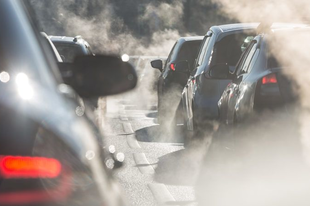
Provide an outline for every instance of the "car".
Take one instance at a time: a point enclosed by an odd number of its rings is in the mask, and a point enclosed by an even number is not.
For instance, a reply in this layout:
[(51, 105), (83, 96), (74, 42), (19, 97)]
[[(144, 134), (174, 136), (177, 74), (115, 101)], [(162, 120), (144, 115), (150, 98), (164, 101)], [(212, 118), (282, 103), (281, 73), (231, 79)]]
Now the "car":
[(67, 95), (69, 91), (74, 90), (79, 95), (84, 98), (94, 97), (120, 93), (135, 87), (137, 82), (137, 76), (133, 67), (116, 56), (99, 55), (95, 56), (79, 56), (71, 63), (65, 64), (72, 69), (72, 76), (62, 77), (50, 47), (36, 28), (32, 11), (28, 1), (12, 0), (0, 2), (0, 25), (7, 29), (1, 30), (0, 41), (1, 64), (0, 71), (0, 174), (0, 205), (123, 205), (123, 200), (118, 187), (108, 167), (107, 161), (114, 161), (101, 149), (96, 140), (100, 134), (90, 123), (85, 115)]
[(203, 37), (201, 36), (192, 36), (190, 37), (182, 37), (178, 39), (172, 48), (168, 57), (165, 62), (164, 67), (161, 59), (151, 61), (151, 65), (152, 67), (160, 70), (161, 74), (158, 81), (158, 124), (170, 123), (174, 116), (178, 108), (180, 100), (182, 90), (186, 83), (190, 73), (192, 71), (195, 59), (196, 59)]
[(212, 130), (213, 127), (212, 122), (218, 118), (218, 112), (217, 103), (222, 93), (226, 87), (231, 81), (230, 79), (211, 79), (207, 72), (215, 65), (224, 65), (228, 67), (233, 71), (242, 53), (245, 46), (250, 38), (255, 34), (258, 23), (240, 23), (238, 24), (231, 24), (215, 26), (211, 27), (205, 36), (196, 61), (193, 72), (189, 78), (187, 83), (182, 92), (182, 99), (184, 122), (188, 131), (193, 131), (193, 135), (188, 135), (194, 138), (204, 136), (197, 134), (202, 133), (198, 130), (205, 132)]
[(227, 67), (223, 67), (215, 73), (212, 68), (210, 71), (210, 75), (218, 79), (222, 75), (229, 77), (232, 81), (226, 88), (218, 102), (218, 106), (220, 115), (220, 123), (228, 125), (233, 125), (244, 121), (255, 113), (267, 109), (274, 110), (293, 102), (298, 98), (294, 92), (296, 85), (283, 74), (283, 69), (284, 65), (279, 64), (275, 56), (271, 53), (268, 41), (275, 41), (279, 35), (284, 35), (292, 32), (294, 33), (306, 30), (310, 31), (308, 26), (296, 25), (292, 24), (290, 28), (273, 28), (268, 30), (264, 33), (259, 35), (251, 42), (239, 61), (235, 72), (230, 74)]
[[(74, 37), (60, 36), (54, 36), (50, 35), (49, 38), (51, 42), (56, 48), (64, 62), (73, 62), (75, 57), (77, 56), (84, 55), (95, 55), (92, 51), (90, 46), (88, 42), (85, 40), (79, 35)], [(86, 105), (91, 109), (89, 110), (94, 110), (97, 108), (98, 104), (98, 98), (95, 98), (91, 99), (83, 100)], [(106, 101), (106, 99), (102, 97), (102, 101)], [(64, 73), (69, 71), (60, 71)]]
[[(99, 130), (97, 129), (98, 125), (97, 119), (94, 110), (95, 105), (97, 105), (98, 98), (90, 99), (92, 100), (88, 99), (83, 100), (73, 89), (67, 88), (66, 92), (63, 93), (66, 97), (72, 100), (72, 101), (75, 105), (76, 110), (77, 110), (81, 113), (86, 114), (84, 115), (90, 124), (94, 129), (94, 131), (96, 131), (99, 133)], [(60, 73), (63, 79), (69, 79), (72, 75), (72, 69), (69, 67), (67, 67), (67, 63), (64, 63), (61, 57), (53, 43), (45, 32), (41, 32), (43, 39), (43, 43), (47, 43), (46, 44), (47, 49), (50, 49), (53, 56), (58, 65)], [(104, 144), (100, 134), (98, 134), (97, 136), (97, 140), (98, 146), (99, 144), (102, 149), (104, 146)]]
[(48, 45), (49, 45), (56, 62), (63, 62), (62, 58), (61, 57), (61, 56), (55, 46), (52, 42), (48, 36), (45, 32), (41, 32), (41, 34), (44, 39), (44, 42), (45, 40)]
[(64, 62), (73, 62), (75, 57), (79, 55), (94, 55), (88, 42), (85, 40), (80, 36), (79, 35), (74, 37), (60, 36), (51, 36), (53, 35), (49, 36), (50, 39), (53, 43), (60, 54)]

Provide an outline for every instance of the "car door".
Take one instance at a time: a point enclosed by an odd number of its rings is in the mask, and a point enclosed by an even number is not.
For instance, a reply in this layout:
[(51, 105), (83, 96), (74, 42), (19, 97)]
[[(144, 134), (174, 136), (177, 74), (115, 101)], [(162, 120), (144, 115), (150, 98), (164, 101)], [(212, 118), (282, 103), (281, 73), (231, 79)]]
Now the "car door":
[(205, 37), (201, 46), (196, 63), (194, 68), (195, 68), (191, 74), (185, 87), (182, 95), (184, 110), (186, 114), (187, 118), (185, 119), (189, 120), (193, 118), (192, 106), (193, 94), (195, 90), (195, 86), (197, 74), (201, 71), (203, 71), (203, 63), (206, 57), (207, 50), (209, 45), (212, 34), (210, 30)]
[(221, 99), (222, 103), (226, 102), (226, 105), (222, 105), (222, 108), (226, 108), (220, 110), (221, 116), (225, 115), (224, 119), (226, 124), (233, 124), (236, 120), (240, 120), (251, 106), (251, 102), (254, 97), (253, 95), (249, 95), (251, 90), (251, 85), (252, 81), (247, 81), (248, 76), (254, 63), (254, 56), (258, 56), (257, 47), (257, 40), (253, 40), (243, 55), (238, 63), (237, 67), (233, 81), (228, 85), (223, 94)]
[(223, 92), (227, 86), (231, 81), (231, 79), (214, 79), (209, 76), (209, 70), (214, 66), (220, 64), (228, 64), (230, 72), (234, 72), (237, 63), (239, 59), (242, 54), (242, 50), (241, 48), (246, 38), (249, 34), (241, 30), (239, 31), (227, 32), (218, 36), (215, 43), (210, 57), (209, 66), (205, 67), (204, 75), (200, 75), (200, 76), (197, 80), (197, 89), (194, 102), (198, 108), (203, 108), (202, 112), (201, 109), (199, 113), (203, 112), (206, 118), (217, 119), (219, 114), (217, 104)]
[(166, 61), (165, 62), (162, 73), (161, 74), (159, 77), (157, 85), (158, 97), (158, 108), (162, 106), (162, 100), (164, 84), (164, 79), (167, 77), (169, 69), (167, 66), (171, 60), (171, 58), (174, 52), (174, 50), (177, 44), (177, 41), (172, 48)]

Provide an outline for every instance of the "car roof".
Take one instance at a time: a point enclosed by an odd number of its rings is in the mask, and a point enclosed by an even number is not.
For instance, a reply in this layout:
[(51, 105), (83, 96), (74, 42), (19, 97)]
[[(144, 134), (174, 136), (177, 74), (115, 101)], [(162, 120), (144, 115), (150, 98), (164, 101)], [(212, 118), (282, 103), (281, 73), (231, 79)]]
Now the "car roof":
[(80, 44), (84, 44), (87, 42), (80, 36), (73, 37), (61, 36), (49, 36), (49, 38), (50, 38), (52, 42), (57, 43), (65, 43)]
[[(260, 23), (235, 23), (233, 24), (229, 24), (212, 26), (210, 29), (211, 30), (214, 32), (223, 33), (229, 32), (236, 31), (246, 30), (255, 29), (259, 27)], [(300, 28), (307, 26), (306, 24), (287, 23), (278, 23), (278, 22), (272, 24), (270, 29), (273, 31), (285, 29), (289, 29)]]
[(187, 37), (180, 37), (179, 40), (188, 41), (190, 41), (203, 40), (204, 36), (189, 36)]
[[(287, 25), (276, 27), (272, 26), (272, 28), (268, 30), (262, 32), (256, 37), (261, 36), (270, 36), (273, 38), (277, 38), (276, 36), (281, 34), (288, 35), (296, 34), (300, 32), (310, 32), (310, 25), (304, 24), (285, 24)], [(263, 39), (265, 39), (264, 37)]]
[(234, 23), (236, 24), (231, 24), (219, 25), (213, 26), (209, 29), (216, 32), (226, 33), (224, 32), (238, 31), (250, 29), (256, 29), (258, 27), (259, 23)]

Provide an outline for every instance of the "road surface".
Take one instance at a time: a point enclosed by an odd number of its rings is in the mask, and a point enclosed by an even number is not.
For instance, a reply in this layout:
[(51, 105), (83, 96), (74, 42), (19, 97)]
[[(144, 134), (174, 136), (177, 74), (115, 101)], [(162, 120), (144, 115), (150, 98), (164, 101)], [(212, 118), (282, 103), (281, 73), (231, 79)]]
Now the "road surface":
[(200, 163), (201, 155), (198, 148), (192, 149), (185, 149), (183, 144), (185, 136), (185, 133), (182, 126), (166, 127), (165, 129), (156, 123), (157, 107), (156, 109), (157, 95), (153, 88), (154, 84), (150, 79), (156, 79), (155, 71), (146, 64), (143, 69), (138, 70), (140, 81), (137, 89), (127, 94), (106, 98), (106, 109), (102, 109), (99, 103), (98, 116), (101, 126), (105, 135), (105, 141), (107, 145), (115, 145), (117, 151), (125, 153), (125, 165), (114, 173), (122, 187), (126, 199), (129, 205), (136, 206), (169, 205), (186, 205), (190, 206), (197, 205), (193, 186), (194, 186)]

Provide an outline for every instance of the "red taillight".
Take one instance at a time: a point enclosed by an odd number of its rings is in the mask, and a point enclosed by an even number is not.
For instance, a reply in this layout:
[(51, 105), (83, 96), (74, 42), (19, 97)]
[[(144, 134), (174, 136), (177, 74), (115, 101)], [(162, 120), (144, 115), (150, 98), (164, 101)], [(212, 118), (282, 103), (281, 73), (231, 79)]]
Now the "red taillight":
[(1, 176), (7, 179), (14, 178), (53, 178), (58, 177), (61, 171), (61, 163), (57, 160), (52, 158), (34, 157), (9, 156), (0, 156), (0, 176)]
[(35, 203), (43, 203), (62, 202), (67, 200), (69, 196), (72, 192), (72, 185), (68, 183), (72, 181), (72, 175), (71, 170), (67, 170), (63, 169), (62, 174), (59, 178), (60, 178), (59, 184), (55, 185), (56, 186), (47, 190), (43, 189), (44, 190), (28, 190), (14, 191), (2, 193), (0, 193), (0, 205), (31, 205)]
[(277, 83), (277, 79), (275, 74), (270, 74), (262, 78), (262, 84), (272, 84)]
[(171, 63), (170, 65), (170, 69), (174, 71), (175, 71), (175, 64)]

